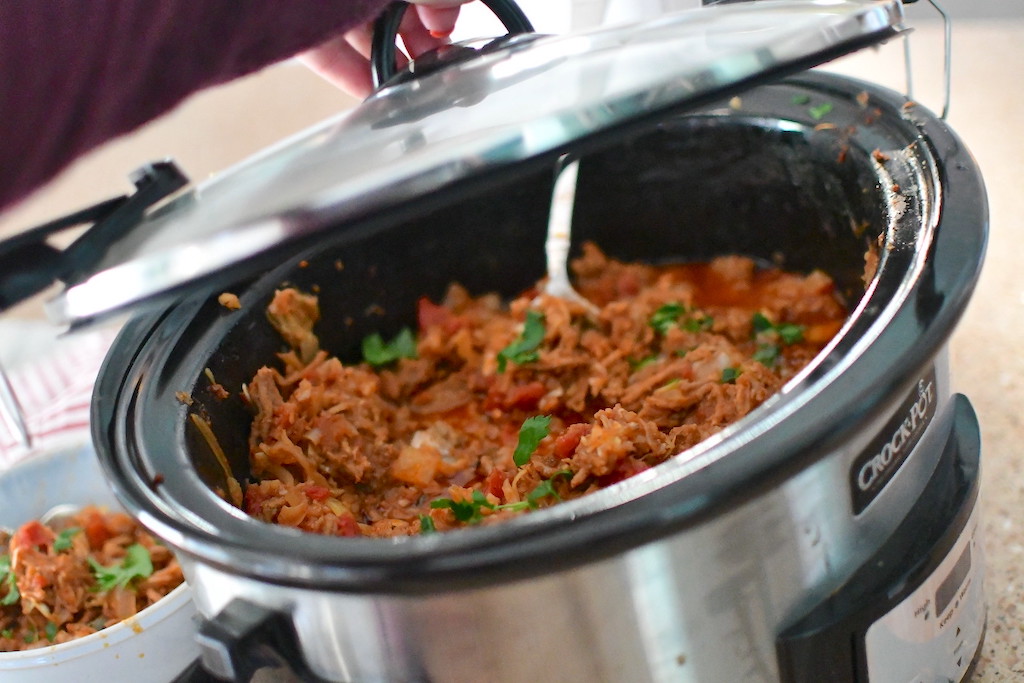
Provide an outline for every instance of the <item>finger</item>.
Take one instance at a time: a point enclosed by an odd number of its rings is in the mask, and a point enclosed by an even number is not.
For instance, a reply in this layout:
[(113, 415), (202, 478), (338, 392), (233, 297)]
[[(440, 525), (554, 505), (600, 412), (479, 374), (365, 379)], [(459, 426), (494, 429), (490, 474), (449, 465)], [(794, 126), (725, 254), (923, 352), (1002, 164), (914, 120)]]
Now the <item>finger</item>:
[(298, 59), (313, 71), (333, 85), (352, 95), (362, 98), (367, 96), (373, 91), (373, 86), (368, 58), (342, 36), (330, 40), (319, 46), (299, 55)]
[(460, 10), (459, 6), (447, 7), (436, 7), (423, 5), (416, 8), (422, 25), (426, 28), (430, 35), (436, 38), (447, 38), (453, 32)]
[(399, 29), (399, 33), (410, 56), (415, 58), (422, 54), (447, 43), (447, 39), (443, 37), (435, 37), (429, 32), (422, 22), (418, 11), (405, 11)]
[[(353, 29), (346, 33), (344, 37), (347, 42), (360, 54), (364, 57), (369, 58), (371, 54), (374, 30), (372, 22)], [(395, 51), (397, 69), (403, 69), (408, 63), (408, 57), (397, 48)]]

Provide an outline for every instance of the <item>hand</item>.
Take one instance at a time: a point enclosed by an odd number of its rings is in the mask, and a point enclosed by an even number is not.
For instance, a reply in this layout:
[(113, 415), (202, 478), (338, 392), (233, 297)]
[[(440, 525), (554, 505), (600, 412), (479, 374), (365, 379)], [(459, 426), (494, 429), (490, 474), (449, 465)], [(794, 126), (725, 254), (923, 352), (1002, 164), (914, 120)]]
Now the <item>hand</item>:
[[(373, 89), (369, 61), (373, 25), (371, 21), (298, 56), (299, 60), (316, 73), (349, 94), (362, 98), (370, 94)], [(403, 67), (409, 59), (447, 43), (459, 13), (460, 5), (472, 0), (410, 0), (416, 6), (414, 11), (406, 11), (398, 31), (409, 55), (398, 54), (399, 68)]]

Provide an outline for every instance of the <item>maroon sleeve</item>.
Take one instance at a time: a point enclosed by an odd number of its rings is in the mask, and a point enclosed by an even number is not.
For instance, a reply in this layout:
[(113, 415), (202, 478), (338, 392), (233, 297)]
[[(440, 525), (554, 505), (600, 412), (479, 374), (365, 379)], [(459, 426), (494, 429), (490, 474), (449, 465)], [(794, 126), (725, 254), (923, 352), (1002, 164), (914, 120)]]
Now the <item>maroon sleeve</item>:
[(10, 205), (55, 175), (75, 157), (162, 114), (199, 89), (227, 81), (293, 55), (374, 17), (388, 0), (3, 0), (0, 4), (0, 209)]

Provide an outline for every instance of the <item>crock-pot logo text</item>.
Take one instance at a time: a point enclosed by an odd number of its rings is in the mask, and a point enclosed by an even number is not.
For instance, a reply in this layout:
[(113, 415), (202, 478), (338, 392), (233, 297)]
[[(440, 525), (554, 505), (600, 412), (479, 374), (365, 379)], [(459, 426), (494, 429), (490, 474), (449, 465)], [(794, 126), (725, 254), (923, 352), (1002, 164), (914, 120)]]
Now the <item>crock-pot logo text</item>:
[(929, 409), (934, 406), (934, 382), (925, 383), (922, 379), (918, 385), (918, 400), (911, 405), (908, 413), (891, 437), (882, 447), (880, 451), (861, 466), (858, 474), (857, 483), (861, 491), (868, 491), (880, 480), (894, 463), (900, 461), (922, 430), (929, 416)]
[(850, 472), (854, 511), (858, 514), (879, 494), (896, 473), (918, 442), (935, 413), (936, 399), (935, 373), (933, 368), (927, 376), (921, 379), (893, 417), (872, 441), (870, 447), (855, 460)]

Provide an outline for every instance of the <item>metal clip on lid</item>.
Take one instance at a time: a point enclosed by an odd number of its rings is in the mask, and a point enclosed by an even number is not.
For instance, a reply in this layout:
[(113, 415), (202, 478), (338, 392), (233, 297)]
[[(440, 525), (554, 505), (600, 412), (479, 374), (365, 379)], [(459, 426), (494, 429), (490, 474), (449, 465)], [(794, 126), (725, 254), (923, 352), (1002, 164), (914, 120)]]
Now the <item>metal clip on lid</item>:
[[(115, 242), (138, 225), (145, 211), (154, 204), (187, 184), (187, 178), (171, 160), (144, 165), (129, 176), (136, 189), (135, 193), (107, 200), (28, 230), (0, 243), (0, 272), (5, 274), (0, 280), (0, 313), (38, 293), (58, 281), (72, 286), (88, 276)], [(93, 225), (62, 251), (47, 242), (56, 235), (89, 223)]]
[[(28, 230), (0, 243), (0, 313), (61, 281), (70, 286), (89, 276), (111, 246), (126, 233), (137, 227), (145, 211), (157, 202), (187, 184), (187, 178), (171, 161), (147, 164), (129, 175), (136, 189), (135, 193), (107, 200)], [(0, 420), (25, 448), (31, 448), (32, 442), (21, 405), (2, 367), (0, 367)], [(93, 225), (62, 251), (48, 242), (53, 236), (89, 223)]]

